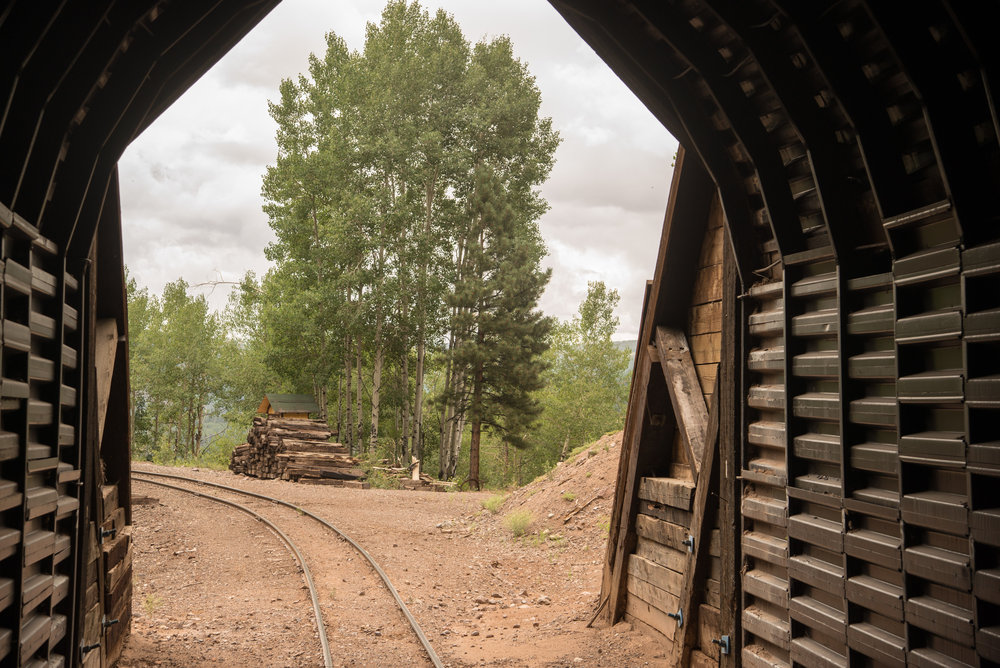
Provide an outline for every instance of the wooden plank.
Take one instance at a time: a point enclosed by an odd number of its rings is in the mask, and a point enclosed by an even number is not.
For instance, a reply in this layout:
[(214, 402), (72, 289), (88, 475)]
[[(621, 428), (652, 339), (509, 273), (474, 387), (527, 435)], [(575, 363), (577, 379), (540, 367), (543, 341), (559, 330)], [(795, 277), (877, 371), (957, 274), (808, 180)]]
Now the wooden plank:
[(669, 640), (673, 640), (675, 632), (675, 622), (663, 612), (650, 604), (633, 595), (627, 597), (625, 612), (651, 627), (663, 635)]
[(694, 287), (692, 291), (692, 304), (707, 303), (716, 299), (721, 294), (722, 276), (722, 263), (711, 265), (697, 270), (695, 277)]
[(717, 661), (696, 650), (692, 652), (690, 663), (690, 668), (715, 668), (719, 665)]
[(723, 252), (722, 333), (718, 396), (720, 411), (719, 441), (720, 471), (718, 522), (720, 528), (720, 551), (728, 557), (724, 560), (719, 595), (720, 625), (730, 637), (732, 648), (730, 654), (720, 657), (720, 667), (731, 668), (737, 666), (741, 651), (741, 615), (739, 609), (742, 555), (740, 518), (737, 512), (739, 493), (739, 476), (741, 456), (739, 451), (740, 435), (746, 432), (747, 416), (739, 410), (739, 397), (746, 396), (744, 387), (745, 381), (741, 373), (744, 363), (742, 343), (746, 326), (742, 303), (736, 297), (742, 293), (732, 248), (727, 239)]
[(713, 659), (718, 660), (720, 656), (719, 646), (713, 643), (711, 639), (717, 639), (721, 637), (720, 626), (719, 610), (708, 605), (701, 604), (698, 609), (698, 649)]
[(721, 355), (721, 333), (710, 333), (700, 335), (692, 336), (690, 340), (692, 358), (696, 364), (719, 363)]
[(655, 642), (666, 644), (673, 640), (667, 637), (661, 632), (633, 615), (626, 612), (624, 615), (625, 620), (629, 622), (636, 629)]
[(696, 364), (695, 368), (703, 395), (710, 397), (715, 385), (716, 378), (718, 373), (718, 363), (708, 363), (706, 364)]
[(680, 595), (683, 591), (684, 579), (683, 574), (665, 567), (642, 556), (634, 554), (629, 557), (628, 571), (629, 576), (638, 578), (661, 588), (676, 596)]
[[(709, 513), (710, 491), (713, 486), (717, 486), (719, 478), (719, 460), (716, 455), (720, 422), (719, 418), (718, 385), (713, 393), (711, 412), (707, 421), (704, 441), (707, 445), (704, 455), (703, 470), (708, 474), (696, 478), (696, 492), (692, 515), (691, 533), (694, 537), (693, 550), (686, 555), (686, 563), (683, 571), (686, 575), (685, 588), (680, 598), (680, 611), (685, 619), (690, 619), (698, 586), (700, 571), (704, 572), (709, 565), (709, 550), (706, 544), (709, 539), (710, 526), (705, 517)], [(681, 641), (673, 644), (673, 665), (687, 665), (695, 635), (695, 624), (689, 623), (682, 627)]]
[(698, 266), (704, 268), (721, 263), (722, 259), (722, 242), (724, 235), (724, 228), (720, 226), (706, 230), (705, 237), (701, 248)]
[(690, 336), (703, 334), (721, 332), (722, 330), (722, 305), (721, 301), (712, 301), (708, 303), (696, 305), (691, 308), (688, 322), (687, 331)]
[(704, 593), (704, 599), (705, 603), (718, 609), (720, 606), (720, 600), (721, 584), (719, 580), (710, 578), (706, 582)]
[(690, 510), (691, 499), (694, 488), (694, 483), (690, 481), (670, 478), (650, 477), (643, 477), (640, 482), (639, 491), (639, 499), (655, 502), (684, 510)]
[(636, 517), (636, 531), (639, 536), (650, 539), (677, 550), (686, 550), (686, 546), (682, 542), (687, 539), (688, 531), (687, 527), (641, 514)]
[(684, 333), (677, 328), (656, 327), (656, 345), (677, 423), (686, 449), (689, 456), (693, 479), (697, 480), (704, 454), (706, 427), (708, 416), (689, 347)]
[(609, 539), (604, 581), (609, 583), (606, 599), (607, 621), (613, 625), (625, 610), (625, 579), (627, 572), (627, 558), (635, 544), (634, 520), (638, 499), (636, 473), (638, 464), (640, 443), (652, 363), (644, 348), (640, 348), (637, 355), (636, 370), (626, 418), (626, 429), (623, 435), (623, 446), (615, 497), (616, 501), (614, 512), (618, 514), (618, 522), (613, 526), (614, 534)]
[(96, 386), (98, 418), (98, 443), (101, 443), (108, 407), (118, 342), (117, 321), (113, 318), (105, 318), (97, 321), (95, 336), (95, 354)]
[(680, 573), (684, 572), (686, 553), (664, 546), (654, 541), (642, 538), (638, 538), (634, 554), (660, 565)]
[(627, 588), (630, 596), (636, 596), (640, 599), (661, 611), (665, 613), (675, 612), (679, 601), (678, 596), (656, 586), (644, 580), (630, 576), (628, 580)]

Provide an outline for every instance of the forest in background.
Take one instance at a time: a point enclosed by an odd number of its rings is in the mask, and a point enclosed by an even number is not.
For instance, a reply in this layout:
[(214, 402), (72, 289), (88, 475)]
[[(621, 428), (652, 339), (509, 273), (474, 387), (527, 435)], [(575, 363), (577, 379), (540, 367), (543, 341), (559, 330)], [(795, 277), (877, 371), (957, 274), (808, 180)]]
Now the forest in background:
[(309, 58), (308, 73), (281, 82), (278, 100), (269, 104), (280, 152), (262, 179), (263, 206), (276, 239), (263, 251), (274, 267), (264, 276), (245, 275), (222, 313), (216, 313), (180, 279), (156, 296), (129, 279), (129, 324), (135, 457), (160, 460), (228, 460), (229, 449), (243, 440), (253, 412), (265, 392), (311, 393), (351, 453), (368, 460), (421, 461), (423, 471), (478, 487), (530, 480), (574, 448), (621, 426), (627, 397), (629, 354), (612, 344), (618, 294), (594, 282), (575, 319), (558, 324), (537, 306), (550, 274), (540, 266), (546, 252), (537, 222), (548, 206), (537, 191), (551, 170), (559, 139), (549, 118), (539, 116), (540, 92), (506, 36), (469, 43), (451, 15), (440, 10), (432, 16), (415, 3), (389, 2), (378, 24), (369, 24), (363, 51), (349, 51), (340, 36), (328, 34), (326, 54)]

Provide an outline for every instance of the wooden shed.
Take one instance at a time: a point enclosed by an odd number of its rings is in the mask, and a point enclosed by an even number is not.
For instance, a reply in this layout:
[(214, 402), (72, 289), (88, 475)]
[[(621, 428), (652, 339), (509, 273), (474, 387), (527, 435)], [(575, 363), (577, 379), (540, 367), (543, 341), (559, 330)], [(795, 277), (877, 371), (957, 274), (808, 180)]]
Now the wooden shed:
[(280, 417), (308, 419), (311, 414), (319, 413), (320, 409), (311, 395), (301, 394), (287, 394), (267, 393), (263, 398), (257, 410), (259, 414), (275, 415)]

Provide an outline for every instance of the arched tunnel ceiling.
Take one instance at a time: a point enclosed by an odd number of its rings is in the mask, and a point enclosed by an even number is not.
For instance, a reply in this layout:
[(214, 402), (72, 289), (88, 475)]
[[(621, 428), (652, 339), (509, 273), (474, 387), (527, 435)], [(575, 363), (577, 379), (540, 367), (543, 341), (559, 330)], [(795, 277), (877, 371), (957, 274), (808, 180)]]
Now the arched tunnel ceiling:
[(927, 207), (952, 207), (965, 239), (976, 243), (996, 238), (997, 212), (994, 193), (998, 184), (997, 46), (988, 26), (1000, 25), (1000, 6), (994, 2), (908, 2), (904, 11), (895, 3), (853, 1), (814, 2), (698, 0), (611, 2), (596, 0), (551, 0), (552, 4), (688, 149), (696, 154), (719, 188), (744, 281), (762, 260), (752, 250), (770, 237), (786, 261), (826, 253), (843, 263), (875, 260), (889, 268), (885, 222)]
[(91, 2), (15, 0), (0, 11), (0, 89), (7, 93), (0, 119), (0, 215), (9, 227), (15, 214), (78, 257), (87, 253), (117, 161), (126, 146), (270, 11), (279, 0), (108, 0)]
[[(998, 173), (996, 79), (997, 47), (988, 30), (1000, 20), (997, 2), (917, 2), (900, 12), (892, 3), (687, 0), (657, 1), (550, 0), (688, 150), (695, 152), (720, 190), (743, 275), (759, 262), (752, 251), (768, 227), (783, 256), (828, 248), (840, 259), (853, 249), (886, 246), (882, 221), (942, 201), (953, 207), (967, 238), (992, 238), (996, 214), (990, 208)], [(126, 146), (272, 8), (278, 0), (63, 2), (46, 7), (30, 0), (15, 0), (0, 12), (1, 88), (8, 91), (0, 123), (0, 201), (60, 244), (69, 241), (79, 222), (96, 220), (114, 164)]]

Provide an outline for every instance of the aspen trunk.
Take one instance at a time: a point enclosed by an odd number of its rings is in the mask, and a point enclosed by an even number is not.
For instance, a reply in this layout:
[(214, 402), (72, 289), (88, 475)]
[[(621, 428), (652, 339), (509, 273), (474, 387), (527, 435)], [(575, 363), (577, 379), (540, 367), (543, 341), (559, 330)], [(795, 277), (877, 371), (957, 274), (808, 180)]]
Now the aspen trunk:
[(380, 309), (377, 309), (372, 383), (371, 416), (371, 423), (369, 443), (369, 453), (371, 458), (375, 458), (378, 442), (378, 438), (380, 411), (380, 394), (382, 378), (382, 369), (384, 352), (382, 348), (382, 321)]
[(402, 399), (401, 412), (400, 443), (401, 441), (401, 462), (406, 463), (409, 461), (409, 408), (408, 375), (408, 353), (404, 352), (401, 363), (401, 395)]
[(338, 388), (337, 397), (338, 401), (337, 416), (337, 431), (338, 439), (342, 437), (343, 413), (343, 376), (338, 374)]
[(423, 460), (423, 442), (422, 433), (424, 390), (425, 341), (422, 331), (418, 333), (416, 366), (415, 373), (415, 384), (413, 426), (413, 433), (412, 448), (413, 456), (420, 460)]
[(355, 455), (353, 422), (352, 411), (352, 380), (351, 351), (352, 341), (351, 337), (347, 337), (344, 362), (345, 366), (344, 372), (346, 380), (346, 417), (345, 424), (347, 429), (346, 438), (347, 445), (351, 456)]
[(359, 455), (363, 447), (362, 423), (363, 425), (362, 416), (363, 405), (362, 398), (362, 364), (361, 339), (359, 336), (356, 342), (356, 408), (355, 412), (356, 426), (356, 438)]

